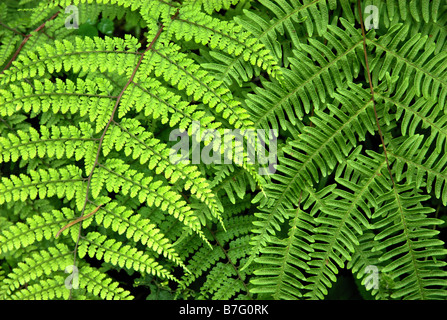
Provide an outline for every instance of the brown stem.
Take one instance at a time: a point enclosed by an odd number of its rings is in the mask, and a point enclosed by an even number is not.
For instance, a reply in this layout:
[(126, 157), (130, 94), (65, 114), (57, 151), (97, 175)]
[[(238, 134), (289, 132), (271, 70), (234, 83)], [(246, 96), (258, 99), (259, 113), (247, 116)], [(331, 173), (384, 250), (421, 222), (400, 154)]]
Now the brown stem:
[(358, 9), (363, 38), (363, 46), (366, 66), (369, 83), (370, 87), (371, 95), (371, 100), (373, 103), (374, 112), (376, 123), (381, 141), (388, 170), (392, 183), (394, 188), (395, 184), (392, 174), (387, 153), (386, 145), (385, 145), (383, 136), (376, 109), (376, 105), (374, 95), (374, 90), (372, 82), (371, 72), (370, 71), (367, 53), (366, 36), (362, 14), (361, 6), (361, 2), (362, 1), (358, 0)]
[[(89, 175), (87, 179), (87, 187), (85, 199), (83, 207), (79, 219), (83, 217), (85, 210), (87, 204), (89, 200), (88, 198), (90, 186), (95, 168), (99, 165), (99, 158), (101, 151), (102, 145), (108, 129), (110, 125), (113, 121), (114, 117), (123, 95), (126, 90), (130, 84), (133, 80), (138, 70), (147, 51), (151, 49), (161, 34), (164, 28), (163, 24), (159, 29), (157, 33), (152, 41), (143, 53), (141, 54), (136, 66), (133, 71), (133, 72), (128, 81), (123, 88), (120, 93), (115, 104), (108, 122), (105, 127), (101, 136), (97, 150), (95, 161)], [(79, 242), (81, 236), (82, 224), (80, 224), (79, 227), (78, 235), (74, 251), (74, 260), (73, 265), (76, 265), (77, 250)], [(72, 296), (72, 289), (70, 289), (70, 293), (69, 300)]]
[(87, 215), (76, 219), (69, 223), (59, 230), (55, 236), (55, 238), (58, 238), (61, 233), (68, 228), (77, 223), (85, 220), (97, 212), (102, 205), (101, 203), (101, 205), (97, 206), (92, 212)]
[[(20, 45), (9, 62), (8, 63), (4, 68), (0, 74), (3, 74), (5, 70), (7, 70), (16, 59), (23, 48), (24, 46), (32, 36), (32, 33), (23, 36), (25, 37)], [(38, 32), (42, 30), (47, 22), (52, 20), (56, 18), (59, 15), (60, 11), (58, 11), (50, 18), (33, 31), (36, 32)]]

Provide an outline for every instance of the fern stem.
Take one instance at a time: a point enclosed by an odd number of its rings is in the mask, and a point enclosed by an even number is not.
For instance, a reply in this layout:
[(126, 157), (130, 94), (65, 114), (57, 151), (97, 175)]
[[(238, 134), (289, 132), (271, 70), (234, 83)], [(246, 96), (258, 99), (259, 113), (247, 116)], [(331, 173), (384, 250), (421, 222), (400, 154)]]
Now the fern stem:
[[(83, 207), (79, 218), (82, 218), (84, 215), (85, 209), (89, 199), (88, 198), (90, 186), (95, 168), (99, 165), (99, 158), (101, 151), (102, 145), (108, 129), (114, 118), (114, 116), (121, 101), (122, 97), (124, 93), (128, 87), (132, 82), (141, 64), (146, 52), (150, 50), (153, 46), (161, 34), (164, 28), (162, 24), (157, 33), (152, 41), (146, 49), (141, 55), (128, 81), (123, 88), (117, 98), (116, 102), (109, 120), (104, 129), (100, 139), (96, 155), (95, 161), (92, 168), (87, 181), (86, 195)], [(82, 223), (79, 226), (78, 236), (75, 244), (75, 248), (73, 253), (74, 259), (73, 265), (76, 265), (77, 247), (78, 249), (79, 242), (81, 235), (82, 227)], [(70, 289), (70, 293), (69, 297), (70, 301), (72, 297), (72, 289)]]
[(61, 233), (68, 228), (77, 223), (87, 219), (88, 218), (97, 212), (102, 205), (102, 204), (98, 206), (92, 211), (92, 212), (87, 215), (76, 219), (72, 221), (59, 230), (55, 236), (55, 238), (58, 238)]
[(365, 60), (366, 69), (371, 93), (371, 100), (373, 103), (374, 113), (377, 126), (384, 153), (385, 158), (388, 170), (393, 187), (395, 187), (395, 183), (392, 174), (391, 168), (389, 162), (386, 146), (384, 140), (383, 135), (379, 121), (377, 112), (376, 107), (376, 103), (374, 94), (374, 90), (368, 58), (367, 51), (366, 38), (366, 34), (363, 19), (361, 6), (361, 2), (362, 1), (358, 0), (358, 10), (361, 27), (363, 39), (363, 45)]
[[(5, 70), (7, 70), (16, 59), (23, 48), (24, 46), (32, 36), (33, 34), (31, 33), (27, 35), (26, 35), (22, 42), (16, 51), (11, 59), (8, 63), (4, 68), (0, 74), (3, 74)], [(40, 31), (44, 28), (46, 23), (54, 19), (59, 15), (60, 11), (57, 11), (55, 14), (37, 28), (32, 32), (36, 32), (36, 33)]]

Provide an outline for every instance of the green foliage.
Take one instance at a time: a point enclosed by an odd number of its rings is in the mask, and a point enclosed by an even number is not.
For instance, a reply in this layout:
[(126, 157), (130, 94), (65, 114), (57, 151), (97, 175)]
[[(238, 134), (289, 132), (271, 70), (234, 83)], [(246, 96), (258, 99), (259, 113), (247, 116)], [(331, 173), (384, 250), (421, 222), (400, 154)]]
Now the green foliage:
[[(447, 287), (445, 218), (447, 201), (447, 75), (447, 6), (442, 0), (384, 1), (360, 1), (361, 9), (374, 4), (379, 10), (379, 28), (362, 32), (357, 2), (353, 0), (215, 0), (211, 1), (63, 0), (49, 1), (5, 0), (0, 5), (0, 299), (337, 299), (341, 289), (346, 297), (361, 296), (366, 299), (447, 299)], [(261, 164), (251, 162), (246, 148), (240, 161), (207, 164), (188, 161), (171, 161), (172, 131), (185, 132), (193, 139), (208, 129), (222, 134), (232, 130), (277, 130), (277, 162), (271, 175), (261, 175)], [(78, 7), (79, 29), (65, 28), (67, 5)], [(213, 139), (203, 139), (199, 147), (225, 155)], [(377, 271), (376, 283), (371, 285), (371, 267)], [(244, 135), (244, 145), (254, 142)], [(363, 22), (370, 14), (362, 11)]]

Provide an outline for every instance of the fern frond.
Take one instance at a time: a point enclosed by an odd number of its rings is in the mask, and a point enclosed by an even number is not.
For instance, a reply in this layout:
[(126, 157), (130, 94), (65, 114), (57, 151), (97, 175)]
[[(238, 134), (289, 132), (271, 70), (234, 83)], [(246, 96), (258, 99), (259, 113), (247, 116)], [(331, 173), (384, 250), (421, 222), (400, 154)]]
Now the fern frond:
[(108, 275), (92, 267), (88, 266), (83, 266), (79, 271), (80, 278), (79, 283), (79, 287), (84, 290), (88, 293), (100, 298), (104, 300), (130, 300), (134, 298), (129, 291), (122, 289), (117, 281), (113, 281)]
[[(347, 268), (350, 269), (357, 279), (361, 279), (361, 285), (364, 285), (366, 290), (370, 290), (372, 295), (376, 295), (376, 299), (381, 298), (387, 298), (382, 295), (379, 285), (379, 269), (380, 262), (378, 258), (383, 253), (380, 251), (372, 251), (376, 243), (374, 240), (374, 233), (370, 231), (365, 231), (358, 239), (359, 244), (355, 246), (355, 250), (351, 260), (347, 264)], [(374, 274), (376, 271), (378, 274)], [(378, 282), (373, 282), (377, 280)]]
[(228, 88), (222, 85), (222, 82), (214, 79), (214, 76), (203, 70), (191, 59), (187, 58), (185, 54), (179, 52), (180, 47), (172, 43), (168, 45), (160, 45), (156, 48), (151, 49), (154, 53), (150, 59), (145, 59), (140, 68), (140, 74), (144, 75), (153, 74), (157, 77), (163, 75), (163, 80), (170, 83), (180, 90), (184, 90), (188, 96), (192, 96), (194, 100), (198, 101), (200, 100), (225, 118), (232, 127), (239, 128), (250, 127), (252, 123), (246, 110), (240, 106), (240, 102), (234, 100)]
[(271, 237), (268, 245), (261, 249), (261, 256), (254, 261), (262, 266), (253, 272), (257, 277), (250, 281), (256, 286), (250, 292), (271, 296), (274, 299), (296, 299), (302, 297), (302, 291), (306, 277), (300, 270), (309, 270), (308, 262), (310, 259), (309, 253), (315, 250), (308, 244), (314, 242), (314, 238), (305, 231), (314, 227), (309, 224), (307, 215), (299, 208), (290, 213), (290, 227), (286, 238)]
[(40, 215), (34, 215), (26, 219), (26, 223), (19, 222), (5, 229), (1, 230), (0, 237), (0, 254), (4, 254), (11, 251), (29, 247), (35, 243), (44, 240), (52, 240), (60, 228), (64, 225), (68, 223), (68, 221), (74, 217), (73, 211), (63, 207), (61, 210), (54, 210), (51, 212), (45, 212)]
[[(394, 64), (393, 72), (389, 73), (391, 77), (399, 75), (399, 79), (394, 90), (400, 93), (408, 89), (409, 84), (408, 80), (413, 79), (410, 91), (414, 91), (417, 97), (424, 97), (428, 99), (437, 99), (441, 105), (444, 105), (447, 97), (447, 80), (445, 73), (446, 66), (442, 62), (446, 57), (447, 52), (441, 52), (434, 54), (436, 47), (435, 43), (426, 44), (428, 36), (423, 36), (419, 33), (409, 37), (409, 32), (410, 28), (407, 24), (402, 26), (396, 25), (390, 29), (386, 35), (382, 37), (377, 41), (368, 41), (368, 44), (374, 46), (375, 57), (371, 63), (371, 68), (374, 81), (382, 81), (391, 64)], [(399, 43), (405, 41), (403, 44)]]
[(235, 193), (239, 199), (243, 199), (245, 196), (248, 188), (248, 190), (254, 191), (256, 183), (253, 179), (251, 175), (249, 174), (242, 168), (235, 167), (235, 166), (230, 164), (228, 165), (223, 165), (218, 168), (215, 177), (211, 186), (216, 194), (218, 194), (220, 190), (224, 190), (226, 194), (232, 203), (235, 204), (236, 202)]
[[(120, 242), (113, 239), (108, 239), (106, 236), (96, 232), (89, 232), (80, 242), (78, 250), (80, 259), (87, 255), (92, 258), (94, 257), (99, 260), (103, 260), (121, 268), (133, 269), (143, 273), (151, 274), (163, 278), (179, 282), (176, 278), (153, 258), (136, 248), (133, 248), (129, 245), (124, 245)], [(175, 257), (170, 257), (175, 261)]]
[(378, 199), (380, 206), (372, 217), (377, 219), (373, 226), (379, 233), (374, 237), (378, 242), (373, 250), (385, 250), (384, 254), (378, 260), (387, 262), (381, 271), (388, 273), (395, 282), (394, 291), (391, 296), (392, 298), (421, 299), (445, 299), (446, 293), (444, 289), (447, 283), (443, 279), (446, 274), (445, 268), (446, 263), (440, 259), (446, 255), (447, 251), (443, 246), (444, 242), (434, 237), (440, 231), (432, 230), (433, 226), (443, 223), (440, 219), (428, 218), (428, 214), (435, 210), (431, 208), (424, 207), (422, 203), (430, 197), (421, 195), (419, 191), (414, 189), (414, 184), (407, 185), (397, 185), (392, 189), (382, 195)]
[(141, 165), (148, 163), (148, 168), (158, 174), (163, 173), (166, 178), (172, 185), (181, 182), (178, 180), (184, 180), (185, 186), (185, 190), (190, 190), (190, 192), (209, 207), (212, 213), (216, 218), (221, 219), (220, 214), (220, 209), (213, 193), (206, 180), (201, 174), (195, 166), (189, 165), (183, 163), (173, 164), (170, 159), (171, 151), (166, 145), (155, 138), (149, 133), (135, 120), (123, 119), (123, 121), (112, 128), (110, 134), (106, 134), (103, 146), (103, 153), (106, 157), (113, 147), (118, 151), (123, 149), (126, 156), (132, 155), (134, 159), (138, 158)]
[(180, 96), (169, 90), (160, 82), (153, 78), (148, 78), (137, 83), (134, 83), (135, 87), (125, 92), (122, 99), (122, 103), (118, 109), (118, 117), (123, 118), (130, 110), (134, 110), (139, 113), (143, 113), (146, 117), (150, 116), (154, 119), (160, 119), (162, 124), (168, 123), (170, 127), (177, 127), (181, 130), (187, 130), (194, 121), (199, 121), (202, 127), (213, 129), (219, 127), (219, 123), (213, 122), (214, 117), (210, 116), (205, 117), (206, 112), (199, 109), (197, 105), (191, 104), (184, 100)]
[(190, 285), (193, 282), (202, 275), (202, 273), (211, 267), (220, 259), (224, 258), (225, 256), (223, 252), (220, 248), (211, 248), (203, 246), (199, 249), (195, 251), (194, 255), (189, 260), (186, 266), (191, 273), (182, 279), (182, 283), (186, 286)]
[(427, 23), (432, 20), (436, 21), (440, 7), (441, 1), (437, 0), (433, 1), (424, 0), (418, 1), (409, 1), (393, 0), (382, 4), (381, 9), (386, 10), (388, 16), (390, 20), (394, 20), (395, 16), (399, 17), (403, 20), (412, 19), (417, 22), (423, 22)]
[[(376, 203), (373, 196), (374, 192), (378, 188), (381, 177), (379, 173), (386, 168), (383, 160), (370, 173), (366, 178), (350, 170), (346, 171), (347, 176), (336, 178), (338, 187), (324, 197), (317, 198), (320, 203), (318, 216), (314, 218), (315, 224), (314, 233), (315, 244), (310, 245), (315, 251), (309, 254), (312, 259), (311, 267), (308, 273), (314, 275), (307, 279), (311, 284), (305, 287), (310, 290), (304, 295), (312, 299), (321, 299), (328, 293), (327, 288), (331, 287), (339, 268), (344, 268), (346, 261), (351, 262), (360, 244), (359, 240), (362, 236), (364, 231), (370, 228), (369, 220), (372, 216), (371, 207), (375, 208)], [(348, 166), (352, 163), (348, 160)]]
[(270, 51), (265, 49), (263, 44), (259, 43), (256, 38), (251, 37), (249, 32), (243, 31), (242, 27), (232, 22), (221, 21), (203, 13), (197, 10), (196, 4), (190, 6), (186, 5), (181, 8), (179, 12), (179, 17), (173, 21), (169, 28), (168, 33), (175, 33), (177, 39), (184, 38), (188, 40), (194, 39), (197, 43), (204, 45), (209, 45), (211, 49), (218, 49), (235, 56), (242, 56), (245, 61), (250, 61), (251, 65), (256, 65), (274, 76), (275, 76), (277, 68), (274, 58), (270, 55)]
[(74, 126), (55, 126), (49, 127), (41, 125), (40, 132), (31, 127), (26, 131), (18, 130), (16, 134), (11, 133), (0, 138), (0, 163), (9, 162), (15, 162), (19, 160), (28, 161), (37, 157), (42, 158), (46, 157), (59, 159), (66, 158), (73, 158), (77, 161), (85, 157), (88, 152), (92, 152), (94, 145), (96, 139), (92, 138), (93, 129), (89, 123), (81, 122), (78, 127)]
[(129, 168), (130, 166), (120, 159), (116, 159), (108, 158), (104, 165), (100, 165), (95, 178), (99, 186), (105, 185), (105, 188), (110, 192), (114, 191), (117, 192), (121, 191), (125, 195), (129, 194), (133, 198), (137, 197), (140, 202), (146, 203), (150, 206), (156, 206), (167, 212), (184, 223), (184, 224), (200, 234), (202, 234), (199, 228), (199, 223), (192, 210), (184, 201), (179, 200), (183, 197), (174, 191), (167, 185), (163, 185), (163, 181), (155, 181), (152, 176), (145, 176), (140, 172)]
[[(72, 257), (72, 253), (66, 245), (62, 244), (57, 244), (53, 247), (50, 247), (46, 250), (32, 252), (29, 256), (25, 258), (9, 273), (0, 286), (0, 291), (5, 295), (10, 296), (17, 290), (29, 282), (32, 282), (41, 277), (45, 277), (52, 276), (54, 272), (65, 270), (66, 266), (72, 265), (73, 262)], [(64, 285), (61, 282), (59, 286)]]
[(56, 83), (46, 80), (42, 82), (35, 80), (32, 86), (24, 81), (21, 86), (11, 85), (9, 90), (1, 90), (2, 95), (0, 102), (4, 107), (1, 111), (1, 116), (10, 116), (21, 111), (28, 113), (37, 113), (46, 112), (50, 110), (55, 114), (60, 113), (64, 114), (68, 113), (75, 114), (79, 113), (82, 116), (89, 114), (87, 119), (92, 122), (97, 122), (96, 133), (105, 127), (114, 97), (110, 95), (113, 89), (110, 83), (102, 79), (89, 80), (85, 81), (78, 79), (76, 84), (68, 79), (66, 83), (57, 78)]
[(291, 69), (283, 70), (283, 87), (274, 82), (270, 83), (263, 83), (265, 88), (258, 88), (255, 95), (249, 95), (247, 105), (255, 120), (254, 127), (265, 127), (278, 128), (278, 119), (285, 131), (285, 118), (294, 125), (313, 109), (317, 110), (326, 102), (327, 96), (334, 97), (335, 88), (344, 88), (343, 83), (351, 82), (358, 73), (360, 65), (357, 55), (362, 41), (358, 32), (346, 21), (341, 19), (346, 31), (334, 26), (328, 26), (328, 31), (325, 35), (327, 45), (313, 39), (309, 39), (309, 44), (299, 44), (299, 50), (294, 50), (294, 56), (289, 58)]
[(66, 199), (70, 200), (80, 195), (80, 191), (83, 190), (83, 180), (81, 171), (77, 166), (71, 165), (56, 169), (51, 168), (47, 170), (42, 169), (36, 170), (31, 170), (29, 175), (21, 174), (18, 176), (12, 175), (8, 178), (2, 176), (0, 184), (0, 204), (13, 201), (24, 201), (28, 199), (34, 200), (38, 197), (42, 199), (49, 197), (56, 196), (60, 199)]
[[(394, 171), (396, 175), (397, 180), (400, 181), (404, 178), (407, 183), (415, 182), (417, 188), (425, 186), (428, 193), (434, 192), (435, 197), (442, 200), (443, 204), (447, 204), (446, 187), (447, 175), (446, 168), (446, 163), (447, 159), (445, 155), (436, 151), (430, 152), (431, 140), (424, 139), (423, 135), (415, 135), (410, 137), (397, 146), (395, 150), (389, 152), (395, 159)], [(404, 168), (407, 168), (404, 174)]]
[(238, 269), (238, 265), (242, 265), (249, 249), (249, 236), (244, 235), (237, 238), (233, 241), (229, 242), (229, 247), (225, 253), (228, 263), (217, 262), (208, 272), (206, 281), (203, 285), (198, 299), (227, 300), (237, 296), (240, 292), (241, 297), (249, 298), (250, 296), (247, 291), (247, 276), (251, 274), (252, 270), (242, 271)]
[[(90, 300), (94, 299), (115, 300), (128, 300), (133, 298), (128, 291), (125, 290), (120, 287), (118, 282), (114, 281), (104, 273), (92, 267), (84, 266), (79, 272), (79, 287), (75, 295), (77, 299), (86, 299)], [(40, 282), (30, 285), (23, 289), (15, 291), (10, 298), (14, 300), (45, 300), (68, 299), (70, 292), (65, 285), (66, 278), (56, 274), (54, 277), (41, 280)]]
[[(374, 119), (371, 113), (372, 102), (367, 100), (365, 92), (359, 88), (352, 87), (355, 92), (363, 97), (363, 101), (351, 92), (343, 91), (343, 95), (336, 94), (337, 99), (347, 108), (348, 114), (344, 114), (341, 110), (332, 106), (328, 106), (329, 114), (315, 110), (316, 117), (311, 120), (317, 127), (303, 127), (304, 133), (300, 135), (300, 139), (289, 143), (283, 150), (288, 156), (280, 158), (277, 170), (280, 174), (273, 177), (277, 182), (266, 185), (264, 190), (267, 195), (261, 202), (261, 207), (265, 207), (265, 213), (259, 215), (260, 221), (258, 231), (259, 235), (255, 237), (253, 243), (256, 241), (254, 252), (256, 252), (265, 240), (261, 238), (267, 237), (267, 231), (274, 234), (273, 225), (278, 230), (277, 220), (283, 222), (284, 208), (292, 209), (300, 192), (312, 181), (318, 182), (321, 176), (328, 176), (339, 162), (343, 160), (355, 146), (357, 139), (363, 140), (367, 131), (374, 133)], [(348, 122), (351, 126), (347, 127)]]
[(169, 259), (180, 262), (176, 260), (177, 253), (172, 248), (168, 241), (153, 222), (149, 219), (144, 218), (139, 214), (134, 214), (134, 210), (127, 209), (123, 206), (118, 206), (118, 203), (114, 202), (110, 202), (101, 210), (95, 214), (95, 220), (98, 225), (101, 225), (105, 228), (109, 228), (120, 235), (123, 234), (128, 238), (141, 243), (159, 254), (162, 254)]
[(69, 295), (69, 291), (63, 285), (65, 279), (61, 276), (55, 276), (51, 279), (44, 279), (41, 281), (32, 285), (28, 285), (25, 289), (19, 290), (8, 296), (13, 300), (49, 300), (64, 299), (68, 299)]
[[(229, 299), (239, 294), (246, 297), (249, 297), (248, 286), (248, 277), (252, 274), (253, 270), (249, 268), (244, 271), (241, 269), (251, 248), (249, 243), (250, 239), (250, 231), (252, 227), (253, 217), (245, 214), (243, 207), (233, 213), (231, 211), (225, 210), (223, 217), (224, 228), (219, 223), (214, 230), (209, 229), (207, 233), (209, 240), (216, 244), (212, 249), (197, 242), (193, 243), (193, 238), (188, 242), (181, 243), (177, 249), (179, 252), (183, 252), (182, 247), (195, 247), (199, 244), (198, 248), (193, 249), (192, 254), (187, 253), (188, 259), (188, 269), (192, 272), (183, 276), (182, 283), (186, 286), (190, 285), (198, 281), (202, 277), (207, 276), (204, 285), (207, 289), (201, 290), (198, 299)], [(228, 199), (224, 204), (230, 203)]]
[(196, 5), (196, 4), (199, 5), (203, 6), (204, 11), (209, 14), (213, 13), (215, 11), (219, 12), (217, 11), (223, 10), (221, 9), (228, 10), (229, 9), (231, 5), (235, 5), (240, 2), (242, 1), (240, 0), (212, 0), (208, 1), (204, 0), (188, 0), (185, 2), (191, 2)]
[[(251, 11), (245, 10), (245, 16), (236, 18), (236, 20), (248, 30), (252, 32), (275, 56), (277, 61), (281, 61), (285, 52), (287, 52), (287, 46), (282, 47), (278, 39), (286, 33), (291, 42), (294, 47), (298, 47), (304, 38), (317, 34), (321, 36), (325, 33), (329, 24), (329, 17), (327, 13), (330, 9), (334, 9), (337, 5), (337, 1), (298, 1), (276, 0), (261, 0), (260, 2), (267, 10), (270, 14), (265, 14), (261, 15)], [(296, 26), (302, 23), (305, 26), (301, 28)]]
[(201, 66), (205, 69), (210, 70), (214, 73), (217, 79), (224, 82), (230, 87), (236, 82), (240, 86), (242, 86), (243, 82), (248, 82), (255, 77), (259, 77), (261, 73), (261, 69), (256, 65), (254, 66), (249, 63), (247, 63), (241, 58), (233, 59), (231, 56), (221, 52), (215, 51), (210, 51), (208, 59), (201, 62)]

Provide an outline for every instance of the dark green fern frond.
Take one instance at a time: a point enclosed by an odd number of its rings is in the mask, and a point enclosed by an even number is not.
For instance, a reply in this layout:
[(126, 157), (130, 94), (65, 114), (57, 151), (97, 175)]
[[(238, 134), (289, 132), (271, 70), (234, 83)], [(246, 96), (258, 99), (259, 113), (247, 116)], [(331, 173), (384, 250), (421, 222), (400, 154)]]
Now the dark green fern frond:
[[(410, 28), (407, 24), (403, 26), (395, 25), (388, 32), (377, 41), (370, 41), (371, 45), (375, 46), (375, 58), (372, 60), (371, 65), (374, 81), (383, 81), (390, 65), (393, 64), (393, 71), (388, 74), (392, 77), (400, 77), (396, 84), (396, 88), (392, 87), (389, 89), (401, 93), (408, 89), (411, 93), (413, 90), (418, 98), (422, 96), (428, 99), (438, 99), (441, 106), (445, 104), (447, 93), (447, 83), (444, 71), (446, 67), (441, 61), (445, 60), (446, 55), (445, 51), (435, 54), (436, 46), (433, 42), (426, 46), (428, 36), (423, 36), (420, 34), (416, 34), (410, 37), (408, 35)], [(408, 79), (412, 79), (411, 90), (409, 87)], [(406, 43), (400, 44), (401, 41)]]
[[(260, 2), (268, 11), (263, 10), (258, 13), (246, 10), (244, 18), (237, 18), (237, 21), (247, 29), (257, 36), (260, 41), (274, 54), (278, 61), (281, 61), (284, 51), (288, 50), (281, 47), (281, 42), (277, 40), (286, 33), (291, 42), (293, 47), (298, 47), (301, 42), (306, 38), (315, 34), (320, 36), (324, 34), (329, 24), (329, 20), (328, 11), (336, 8), (338, 2), (325, 0), (319, 1), (291, 1), (283, 0), (279, 1), (261, 0)], [(297, 25), (303, 23), (304, 28), (298, 28)]]
[[(441, 199), (444, 205), (447, 201), (445, 189), (446, 179), (446, 160), (445, 153), (439, 153), (436, 151), (430, 152), (431, 141), (426, 139), (421, 135), (414, 135), (404, 141), (390, 153), (396, 160), (395, 166), (396, 178), (400, 181), (405, 178), (408, 183), (415, 182), (417, 187), (426, 187), (428, 193), (433, 192), (436, 198)], [(445, 150), (443, 147), (441, 150)], [(404, 173), (404, 168), (406, 169)]]
[(285, 130), (285, 118), (293, 124), (301, 119), (313, 109), (323, 109), (324, 104), (329, 100), (328, 96), (333, 97), (336, 88), (347, 88), (343, 83), (352, 81), (359, 71), (358, 51), (361, 47), (361, 38), (357, 31), (345, 21), (346, 32), (335, 26), (328, 26), (328, 31), (325, 35), (326, 44), (310, 38), (309, 44), (300, 44), (294, 52), (294, 56), (289, 58), (291, 69), (284, 70), (284, 79), (282, 88), (279, 84), (264, 82), (264, 88), (258, 88), (255, 95), (250, 95), (247, 104), (249, 109), (255, 118), (254, 125), (258, 127), (270, 126), (275, 129), (279, 127), (278, 120)]
[(380, 3), (380, 9), (386, 10), (387, 18), (392, 21), (397, 19), (408, 20), (412, 19), (417, 22), (421, 22), (423, 20), (426, 24), (430, 21), (436, 21), (438, 16), (438, 12), (441, 7), (442, 1), (438, 0), (432, 1), (425, 0), (417, 1), (411, 1), (393, 0), (386, 3)]
[(304, 287), (303, 282), (307, 279), (301, 270), (308, 271), (310, 258), (309, 253), (314, 251), (310, 244), (314, 242), (314, 238), (305, 231), (313, 228), (312, 223), (312, 218), (298, 208), (290, 213), (290, 224), (289, 233), (286, 238), (280, 238), (273, 235), (269, 241), (269, 245), (261, 249), (261, 256), (254, 261), (262, 265), (253, 272), (257, 276), (251, 282), (256, 286), (250, 291), (263, 296), (270, 296), (274, 299), (292, 299), (301, 298)]
[(406, 186), (398, 185), (379, 197), (380, 209), (372, 216), (378, 220), (374, 223), (373, 228), (380, 231), (375, 238), (378, 242), (373, 250), (386, 250), (379, 260), (388, 262), (381, 271), (388, 273), (395, 283), (392, 298), (421, 299), (445, 299), (445, 292), (443, 288), (447, 284), (443, 278), (446, 274), (444, 268), (446, 264), (442, 259), (447, 252), (442, 246), (443, 241), (433, 238), (439, 231), (433, 230), (433, 226), (443, 223), (440, 219), (428, 218), (428, 214), (435, 211), (431, 208), (425, 207), (421, 203), (429, 198), (427, 196), (421, 195), (411, 184)]

